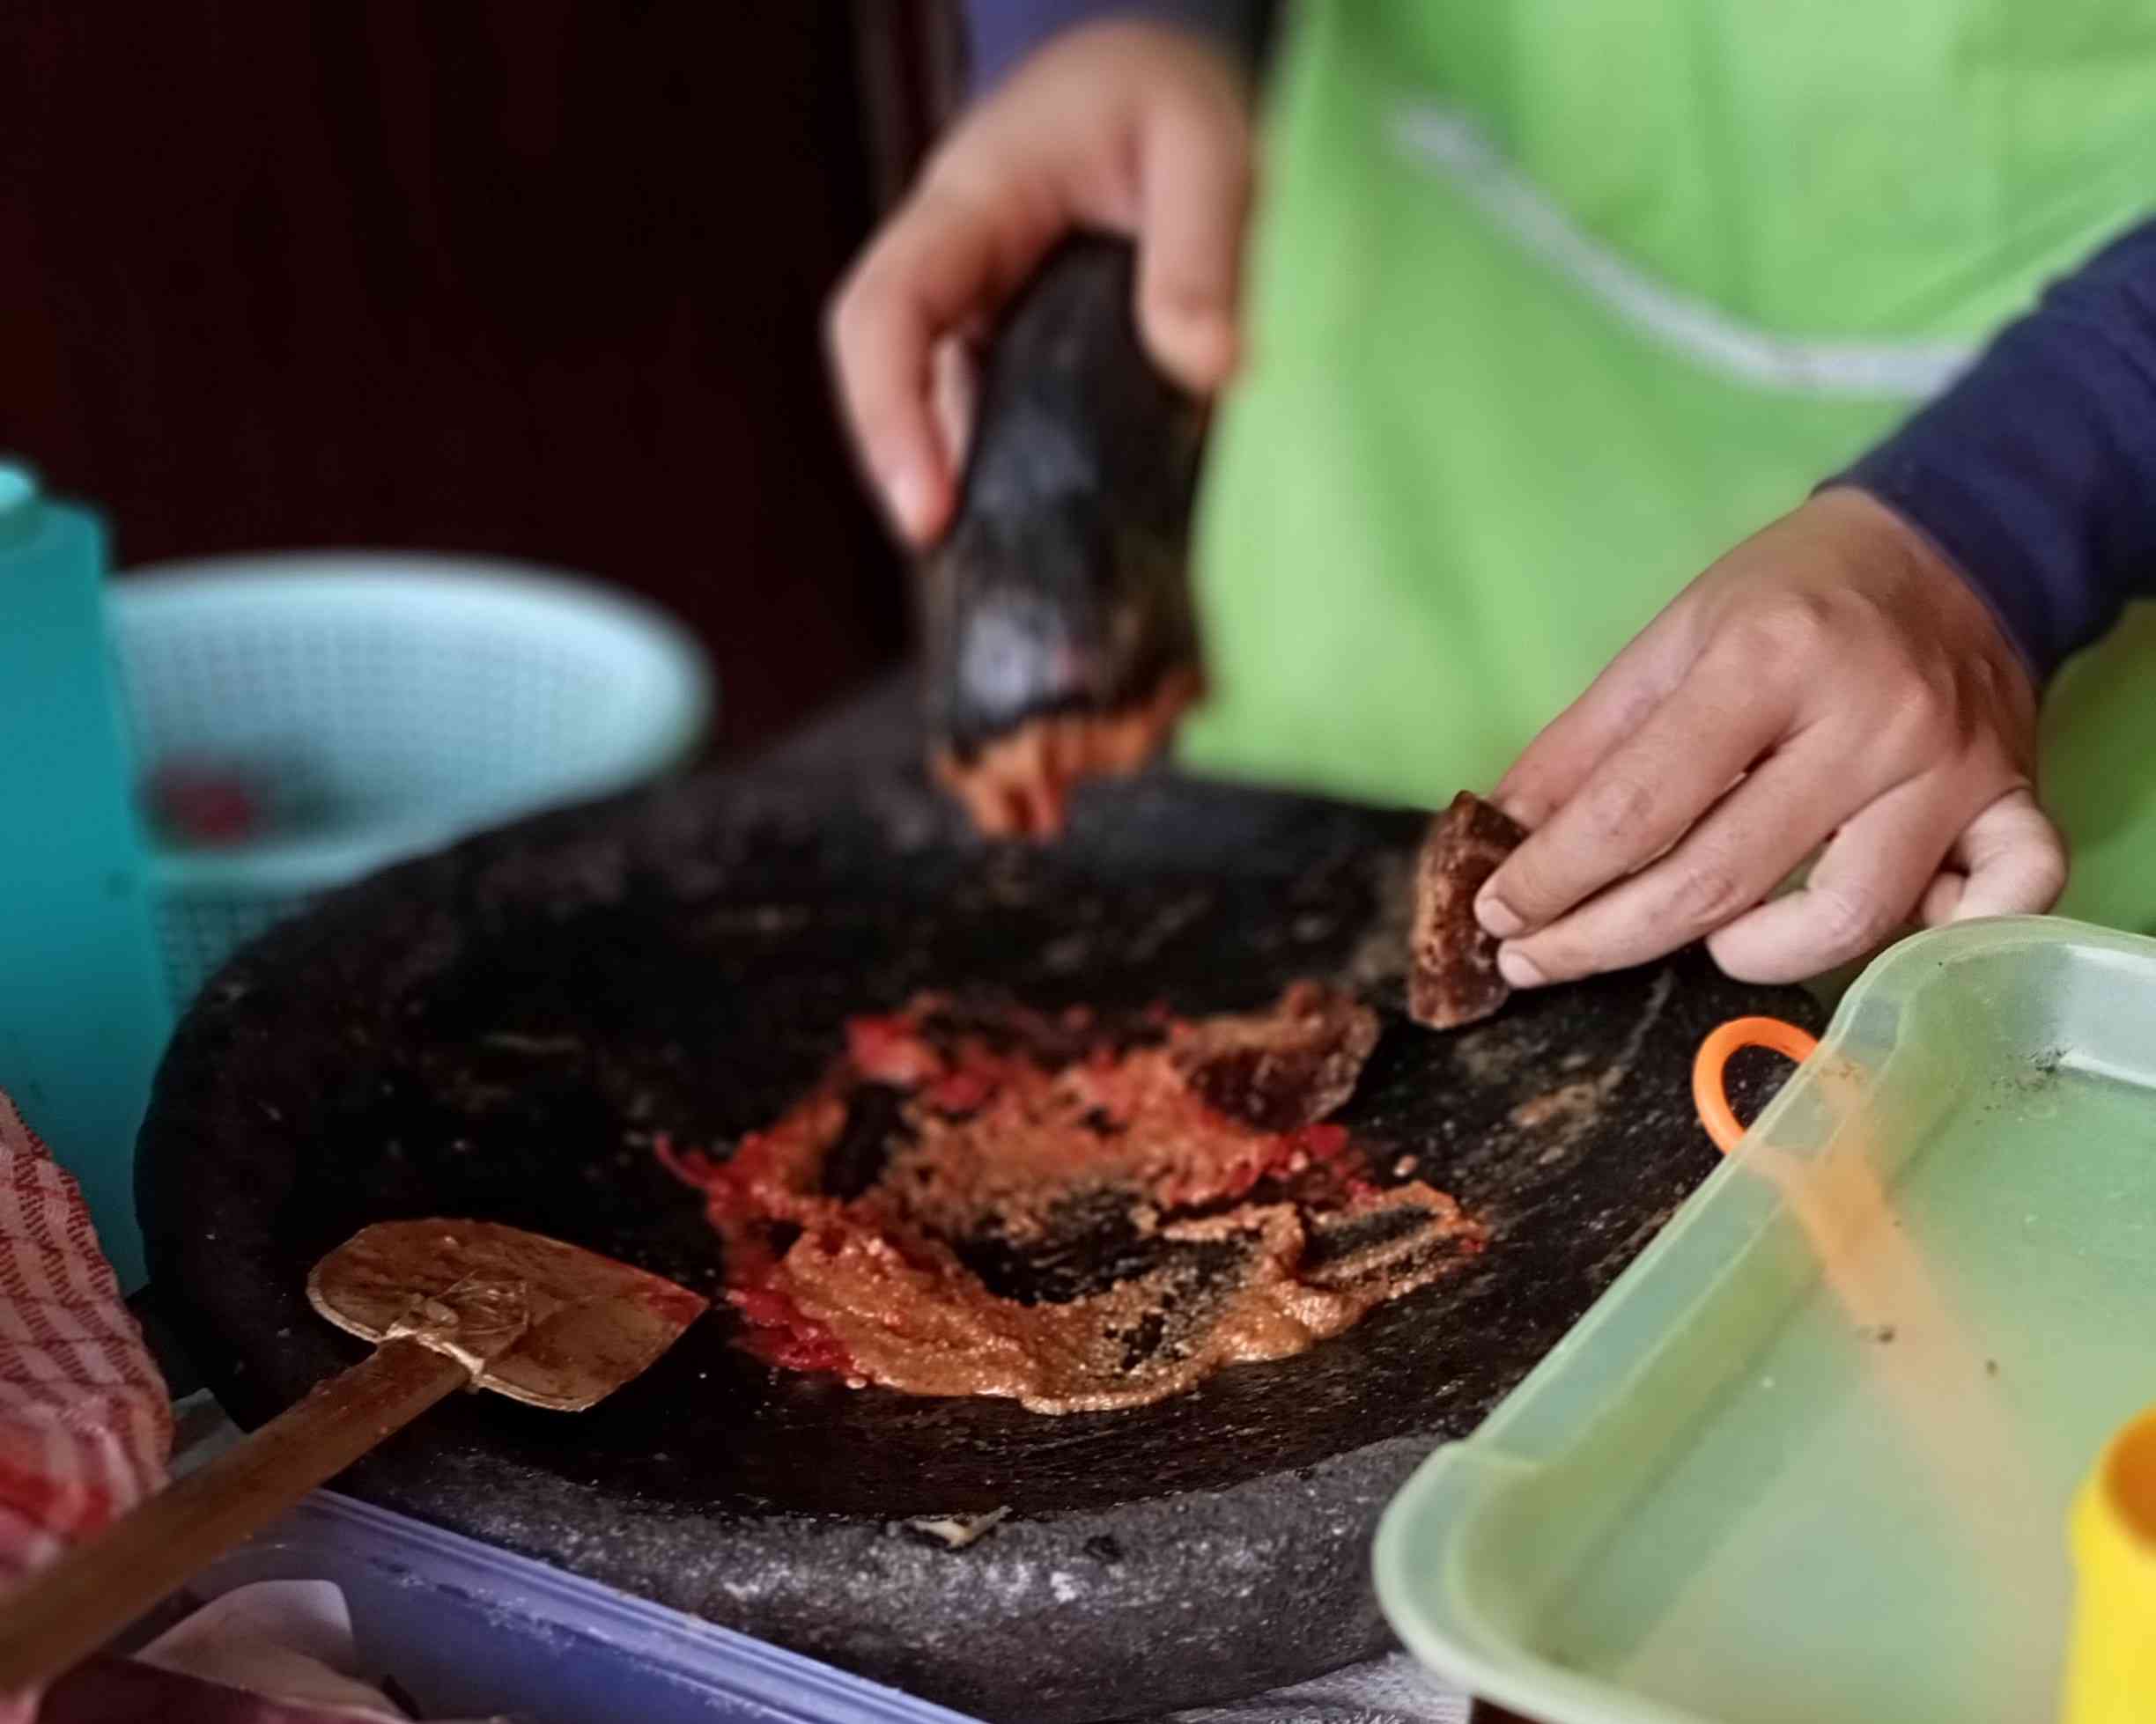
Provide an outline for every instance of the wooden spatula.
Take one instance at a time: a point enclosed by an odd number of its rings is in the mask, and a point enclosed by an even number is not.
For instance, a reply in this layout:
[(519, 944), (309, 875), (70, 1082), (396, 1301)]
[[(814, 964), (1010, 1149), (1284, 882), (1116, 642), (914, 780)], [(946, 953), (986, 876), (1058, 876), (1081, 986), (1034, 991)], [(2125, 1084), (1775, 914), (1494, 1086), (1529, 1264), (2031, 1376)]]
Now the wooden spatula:
[(85, 1542), (0, 1604), (0, 1696), (38, 1686), (94, 1652), (207, 1564), (457, 1389), (489, 1389), (535, 1406), (570, 1412), (589, 1408), (650, 1366), (706, 1308), (705, 1300), (668, 1281), (577, 1247), (500, 1225), (449, 1219), (380, 1223), (365, 1228), (316, 1265), (306, 1289), (314, 1308), (337, 1326), (379, 1345), (370, 1357), (317, 1387), (299, 1404)]

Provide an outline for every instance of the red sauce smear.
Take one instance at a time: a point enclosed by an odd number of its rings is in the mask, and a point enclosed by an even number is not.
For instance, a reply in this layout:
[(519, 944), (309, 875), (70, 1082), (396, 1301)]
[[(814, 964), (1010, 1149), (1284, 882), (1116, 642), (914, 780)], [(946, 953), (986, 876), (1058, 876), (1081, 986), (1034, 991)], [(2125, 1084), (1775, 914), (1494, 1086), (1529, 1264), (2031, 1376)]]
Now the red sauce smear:
[[(957, 1018), (939, 998), (925, 997), (901, 1013), (857, 1017), (845, 1025), (845, 1052), (813, 1091), (770, 1127), (744, 1136), (726, 1160), (660, 1138), (655, 1153), (670, 1172), (704, 1193), (707, 1215), (724, 1241), (726, 1297), (742, 1320), (740, 1345), (772, 1366), (936, 1393), (1009, 1393), (1045, 1411), (1134, 1404), (1186, 1386), (1220, 1364), (1295, 1352), (1480, 1249), (1481, 1231), (1445, 1197), (1418, 1184), (1381, 1190), (1349, 1129), (1318, 1117), (1266, 1130), (1222, 1110), (1228, 1106), (1328, 1111), (1344, 1099), (1377, 1034), (1368, 1010), (1318, 990), (1289, 993), (1273, 1013), (1186, 1022), (1156, 1011), (1139, 1034), (1104, 1038), (1082, 1011), (1052, 1020), (1014, 1010), (1005, 1026)], [(1226, 1296), (1156, 1286), (1162, 1311), (1218, 1307), (1224, 1331), (1179, 1333), (1170, 1358), (1119, 1381), (1111, 1364), (1148, 1310), (1140, 1295), (1099, 1294), (1048, 1306), (998, 1300), (960, 1260), (955, 1242), (993, 1234), (1023, 1249), (1055, 1237), (1071, 1203), (1125, 1203), (1139, 1234), (1232, 1254), (1256, 1266)], [(1315, 1229), (1391, 1208), (1436, 1243), (1394, 1266), (1373, 1257), (1367, 1286), (1333, 1271), (1303, 1278), (1297, 1267)], [(898, 1092), (901, 1129), (881, 1146), (887, 1160), (859, 1196), (842, 1200), (824, 1191), (824, 1165), (868, 1086)]]

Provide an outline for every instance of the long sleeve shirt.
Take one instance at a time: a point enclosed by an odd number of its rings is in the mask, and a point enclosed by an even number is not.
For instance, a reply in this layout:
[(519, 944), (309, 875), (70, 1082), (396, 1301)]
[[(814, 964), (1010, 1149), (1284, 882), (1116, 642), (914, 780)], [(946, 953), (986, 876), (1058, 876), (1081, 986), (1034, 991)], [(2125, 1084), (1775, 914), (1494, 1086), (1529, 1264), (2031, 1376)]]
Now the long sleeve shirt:
[[(2128, 232), (2051, 287), (2029, 313), (2006, 327), (1960, 379), (1829, 483), (1854, 484), (1873, 494), (1929, 536), (1984, 597), (2040, 680), (2108, 630), (2129, 599), (2156, 592), (2156, 219)], [(974, 89), (986, 91), (1052, 34), (1082, 23), (1119, 15), (1171, 23), (1215, 36), (1234, 51), (1255, 59), (1273, 10), (1261, 0), (968, 0)]]

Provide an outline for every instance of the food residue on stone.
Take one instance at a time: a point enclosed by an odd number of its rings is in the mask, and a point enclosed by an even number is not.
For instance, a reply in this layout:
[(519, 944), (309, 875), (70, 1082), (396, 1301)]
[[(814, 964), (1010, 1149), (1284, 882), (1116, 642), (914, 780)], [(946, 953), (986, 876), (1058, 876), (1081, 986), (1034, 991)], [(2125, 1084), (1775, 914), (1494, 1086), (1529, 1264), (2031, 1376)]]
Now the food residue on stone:
[(1077, 785), (1090, 778), (1131, 777), (1163, 750), (1179, 720), (1202, 694), (1202, 681), (1195, 669), (1171, 668), (1144, 697), (1112, 711), (1055, 712), (1029, 718), (1015, 730), (968, 753), (941, 746), (930, 756), (934, 778), (959, 799), (977, 830), (986, 837), (1054, 839), (1065, 831), (1070, 799)]
[(910, 1529), (931, 1537), (951, 1551), (964, 1550), (980, 1540), (1008, 1517), (1008, 1507), (1000, 1507), (983, 1514), (918, 1517), (905, 1522)]
[(925, 994), (895, 1014), (852, 1020), (844, 1053), (803, 1100), (722, 1161), (659, 1141), (657, 1153), (700, 1190), (724, 1246), (729, 1300), (744, 1320), (743, 1345), (772, 1364), (924, 1395), (1008, 1396), (1040, 1412), (1096, 1411), (1146, 1404), (1188, 1389), (1229, 1363), (1286, 1358), (1351, 1326), (1376, 1306), (1436, 1280), (1481, 1249), (1484, 1227), (1424, 1182), (1374, 1184), (1369, 1147), (1327, 1117), (1347, 1100), (1378, 1036), (1374, 1013), (1318, 983), (1298, 983), (1265, 1011), (1184, 1020), (1156, 1012), (1111, 1019), (1081, 1008), (1052, 1017), (1012, 1006)]

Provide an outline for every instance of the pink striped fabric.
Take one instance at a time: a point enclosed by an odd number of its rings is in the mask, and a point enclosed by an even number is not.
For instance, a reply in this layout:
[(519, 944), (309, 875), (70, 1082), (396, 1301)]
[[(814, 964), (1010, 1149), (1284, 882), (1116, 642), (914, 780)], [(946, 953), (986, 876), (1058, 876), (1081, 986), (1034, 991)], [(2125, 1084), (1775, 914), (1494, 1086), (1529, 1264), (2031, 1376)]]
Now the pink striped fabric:
[[(165, 1482), (173, 1428), (166, 1391), (100, 1249), (75, 1182), (58, 1165), (4, 1093), (0, 1093), (0, 1592), (126, 1510)], [(0, 1724), (109, 1724), (155, 1720), (174, 1724), (349, 1724), (355, 1719), (399, 1716), (385, 1701), (380, 1713), (287, 1703), (179, 1669), (101, 1656), (69, 1673), (45, 1695), (0, 1694)], [(244, 1642), (222, 1649), (223, 1667), (245, 1668), (249, 1650)], [(277, 1668), (289, 1679), (292, 1655)]]
[[(57, 1164), (5, 1093), (0, 1091), (0, 1589), (51, 1559), (69, 1544), (100, 1528), (163, 1482), (173, 1429), (167, 1393), (99, 1245), (76, 1183)], [(0, 1695), (0, 1724), (27, 1724), (40, 1711), (33, 1696)]]
[(100, 1249), (74, 1180), (61, 1168), (4, 1093), (0, 1093), (0, 1584), (40, 1565), (163, 1484), (172, 1432), (167, 1392)]

